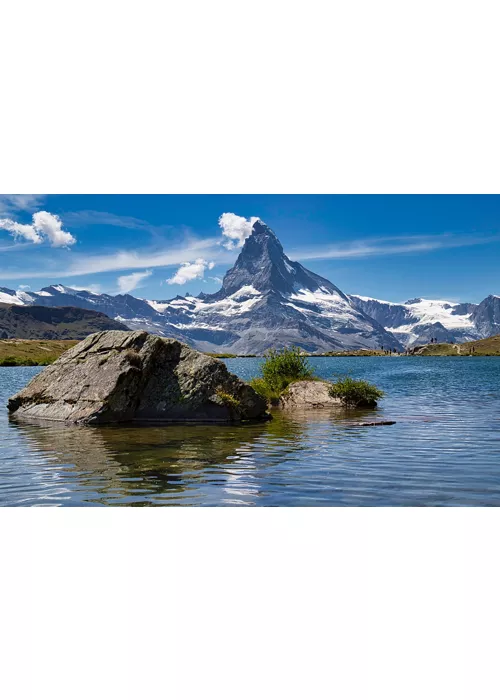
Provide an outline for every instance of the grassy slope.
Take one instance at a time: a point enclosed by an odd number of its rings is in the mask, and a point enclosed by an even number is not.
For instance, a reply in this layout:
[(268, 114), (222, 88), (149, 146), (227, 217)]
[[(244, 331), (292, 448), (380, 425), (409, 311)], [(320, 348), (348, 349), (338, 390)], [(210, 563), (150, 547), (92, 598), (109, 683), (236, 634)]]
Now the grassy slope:
[[(27, 340), (9, 339), (7, 340), (0, 340), (0, 366), (3, 364), (30, 364), (35, 365), (42, 364), (46, 364), (56, 359), (65, 351), (80, 341), (76, 340)], [(14, 358), (16, 363), (11, 363), (9, 358)]]
[[(462, 355), (467, 356), (471, 354), (477, 356), (500, 355), (500, 334), (486, 339), (459, 344), (450, 344), (442, 343), (426, 346), (417, 354), (428, 356), (455, 356)], [(474, 347), (474, 352), (471, 351)]]

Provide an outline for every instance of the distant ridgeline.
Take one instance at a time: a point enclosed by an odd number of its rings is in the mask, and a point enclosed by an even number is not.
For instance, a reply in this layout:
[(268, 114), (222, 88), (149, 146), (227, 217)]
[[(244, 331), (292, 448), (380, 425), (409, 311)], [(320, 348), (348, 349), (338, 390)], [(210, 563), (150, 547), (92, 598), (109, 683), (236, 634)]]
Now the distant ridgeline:
[(82, 339), (94, 332), (106, 330), (127, 330), (125, 325), (99, 312), (73, 307), (51, 308), (39, 306), (19, 306), (0, 303), (0, 339), (14, 338), (21, 339), (51, 339), (55, 340), (72, 339)]
[[(46, 287), (37, 292), (16, 291), (0, 287), (0, 302), (21, 307), (75, 307), (105, 314), (120, 325), (106, 328), (126, 327), (178, 339), (201, 351), (239, 355), (260, 354), (271, 348), (295, 345), (310, 353), (366, 349), (400, 351), (435, 340), (440, 343), (457, 343), (485, 338), (500, 333), (500, 296), (491, 295), (478, 304), (416, 298), (403, 303), (395, 303), (344, 293), (331, 282), (288, 258), (274, 232), (259, 219), (254, 225), (233, 267), (226, 273), (220, 290), (213, 294), (186, 295), (159, 301), (139, 299), (129, 294), (110, 295), (78, 290), (59, 284)], [(53, 318), (53, 332), (61, 321)], [(23, 333), (32, 332), (27, 326)]]

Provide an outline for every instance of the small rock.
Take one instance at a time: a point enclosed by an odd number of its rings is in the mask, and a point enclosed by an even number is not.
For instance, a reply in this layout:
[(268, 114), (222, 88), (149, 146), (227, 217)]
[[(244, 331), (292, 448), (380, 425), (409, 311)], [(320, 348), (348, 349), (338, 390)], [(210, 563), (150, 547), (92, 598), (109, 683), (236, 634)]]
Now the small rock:
[(341, 400), (330, 396), (329, 391), (330, 384), (328, 382), (307, 380), (303, 380), (291, 384), (280, 398), (280, 408), (287, 409), (299, 407), (304, 408), (325, 408), (338, 407), (342, 406)]

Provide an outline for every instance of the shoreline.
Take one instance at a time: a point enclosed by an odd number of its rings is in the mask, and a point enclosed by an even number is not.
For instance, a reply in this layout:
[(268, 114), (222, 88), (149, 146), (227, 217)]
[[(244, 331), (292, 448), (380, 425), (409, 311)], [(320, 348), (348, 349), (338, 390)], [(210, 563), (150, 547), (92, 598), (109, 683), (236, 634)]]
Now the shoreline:
[[(500, 357), (500, 335), (478, 341), (461, 344), (433, 344), (420, 347), (409, 352), (395, 353), (387, 353), (383, 351), (363, 349), (357, 350), (335, 351), (323, 353), (303, 353), (306, 358), (345, 357), (384, 357), (388, 358), (403, 357)], [(14, 339), (0, 339), (0, 367), (25, 366), (45, 366), (57, 360), (61, 354), (81, 341), (77, 340)], [(219, 359), (262, 359), (264, 355), (239, 355), (228, 353), (213, 353), (207, 352), (203, 354)]]

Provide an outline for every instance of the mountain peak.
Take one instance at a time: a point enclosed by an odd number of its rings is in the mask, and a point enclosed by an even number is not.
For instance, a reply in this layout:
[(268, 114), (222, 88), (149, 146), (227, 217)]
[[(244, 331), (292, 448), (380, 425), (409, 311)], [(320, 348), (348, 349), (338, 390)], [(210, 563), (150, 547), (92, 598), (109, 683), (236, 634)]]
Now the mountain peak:
[(292, 261), (287, 257), (279, 240), (273, 230), (261, 220), (256, 220), (253, 225), (251, 234), (246, 240), (234, 266), (226, 274), (223, 281), (222, 289), (215, 296), (220, 299), (229, 296), (245, 286), (251, 286), (262, 294), (271, 292), (287, 296), (296, 292), (300, 289), (314, 292), (320, 289), (327, 293), (334, 293), (346, 298), (332, 283), (308, 270), (298, 263)]
[(253, 223), (252, 229), (251, 236), (258, 236), (262, 235), (267, 236), (271, 236), (277, 238), (273, 230), (266, 224), (262, 220), (258, 219)]

